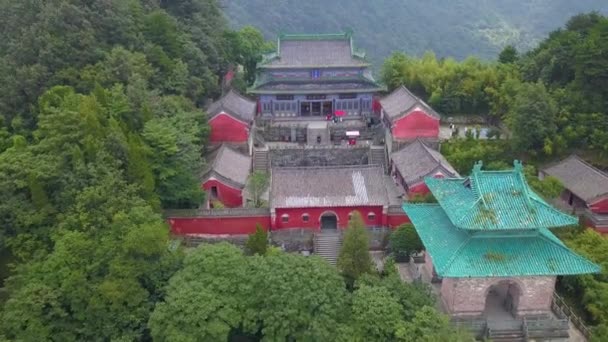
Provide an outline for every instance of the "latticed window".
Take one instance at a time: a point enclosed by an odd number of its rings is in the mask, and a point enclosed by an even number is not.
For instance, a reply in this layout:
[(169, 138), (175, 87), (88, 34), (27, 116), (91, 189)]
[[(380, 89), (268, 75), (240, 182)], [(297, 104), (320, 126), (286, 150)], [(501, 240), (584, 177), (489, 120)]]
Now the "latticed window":
[(282, 222), (285, 223), (289, 222), (289, 215), (285, 214), (284, 213), (281, 217)]
[(374, 221), (376, 220), (376, 216), (375, 213), (371, 212), (367, 215), (369, 221)]

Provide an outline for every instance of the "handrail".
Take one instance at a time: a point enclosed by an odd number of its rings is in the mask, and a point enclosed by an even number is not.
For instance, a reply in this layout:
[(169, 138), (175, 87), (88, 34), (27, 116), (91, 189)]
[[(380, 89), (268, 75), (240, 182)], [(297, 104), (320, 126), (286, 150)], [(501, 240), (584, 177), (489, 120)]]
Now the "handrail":
[(586, 326), (583, 320), (575, 314), (572, 310), (566, 303), (562, 297), (555, 292), (553, 296), (552, 308), (556, 313), (560, 314), (567, 319), (588, 339), (590, 338), (592, 334), (590, 329)]

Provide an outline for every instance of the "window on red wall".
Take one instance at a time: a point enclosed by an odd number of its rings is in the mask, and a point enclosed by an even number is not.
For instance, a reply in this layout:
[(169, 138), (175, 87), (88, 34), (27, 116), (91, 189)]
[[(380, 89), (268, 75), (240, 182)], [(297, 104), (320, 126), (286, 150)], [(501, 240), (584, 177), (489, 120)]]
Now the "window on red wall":
[(309, 222), (310, 217), (309, 214), (306, 213), (302, 215), (302, 221), (305, 222)]
[(284, 213), (281, 217), (281, 221), (284, 223), (290, 222), (289, 221), (289, 215), (285, 214)]
[(353, 213), (354, 212), (350, 212), (348, 215), (348, 220), (350, 221), (352, 219)]
[(368, 217), (368, 221), (374, 221), (376, 220), (376, 216), (375, 213), (371, 212), (369, 212), (367, 216)]

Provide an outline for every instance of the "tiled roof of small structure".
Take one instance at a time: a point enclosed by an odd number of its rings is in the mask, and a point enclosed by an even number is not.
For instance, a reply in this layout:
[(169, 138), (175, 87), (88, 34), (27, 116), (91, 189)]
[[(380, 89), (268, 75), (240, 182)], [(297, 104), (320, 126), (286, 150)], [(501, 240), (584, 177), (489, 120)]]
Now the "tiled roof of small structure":
[(234, 90), (232, 89), (218, 100), (214, 102), (206, 109), (210, 119), (223, 111), (240, 119), (248, 123), (252, 121), (254, 118), (256, 110), (256, 102), (249, 99), (243, 96)]
[(207, 157), (208, 163), (202, 174), (203, 181), (205, 181), (210, 177), (214, 176), (232, 185), (243, 188), (246, 183), (250, 172), (251, 164), (251, 158), (236, 151), (226, 145), (222, 145)]
[(418, 106), (428, 114), (438, 119), (442, 118), (435, 110), (415, 95), (404, 86), (401, 86), (397, 88), (390, 94), (380, 100), (383, 110), (391, 121), (411, 112)]
[(270, 199), (272, 208), (336, 207), (389, 205), (387, 190), (385, 186), (382, 167), (373, 165), (361, 165), (360, 166), (314, 167), (273, 168), (271, 172), (271, 188)]
[(591, 201), (597, 198), (608, 194), (608, 175), (584, 161), (577, 156), (573, 155), (558, 163), (543, 170), (548, 175), (555, 177), (560, 180), (565, 187), (580, 198), (586, 201)]
[(600, 273), (600, 267), (571, 251), (554, 235), (546, 228), (524, 231), (470, 231), (459, 229), (453, 225), (441, 206), (434, 204), (406, 204), (402, 207), (414, 225), (427, 252), (431, 257), (437, 274), (443, 277), (492, 277), (566, 275)]
[(421, 140), (417, 139), (400, 150), (391, 154), (391, 160), (401, 175), (408, 186), (422, 180), (427, 176), (432, 176), (432, 174), (438, 171), (443, 171), (449, 177), (459, 177), (458, 173), (454, 169), (444, 157), (438, 151), (426, 146)]
[(365, 59), (365, 54), (354, 50), (351, 33), (340, 33), (338, 34), (319, 34), (315, 35), (299, 34), (283, 34), (279, 36), (277, 44), (277, 52), (265, 56), (263, 61), (260, 63), (260, 67), (268, 68), (303, 67), (359, 67), (368, 66), (369, 64)]
[(561, 227), (578, 224), (578, 219), (559, 211), (548, 204), (529, 187), (523, 173), (523, 166), (516, 160), (514, 169), (505, 171), (481, 171), (481, 162), (476, 164), (470, 177), (466, 179), (446, 179), (426, 178), (425, 182), (454, 225), (459, 228), (473, 230), (513, 230)]

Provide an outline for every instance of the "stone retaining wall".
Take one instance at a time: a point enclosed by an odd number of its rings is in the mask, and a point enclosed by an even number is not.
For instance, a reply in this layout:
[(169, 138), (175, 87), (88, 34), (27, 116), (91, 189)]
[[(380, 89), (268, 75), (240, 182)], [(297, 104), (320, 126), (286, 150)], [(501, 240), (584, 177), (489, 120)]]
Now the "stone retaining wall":
[(369, 161), (369, 147), (352, 147), (350, 148), (305, 148), (283, 149), (271, 149), (270, 154), (271, 166), (276, 167), (326, 166), (351, 165), (367, 165)]

